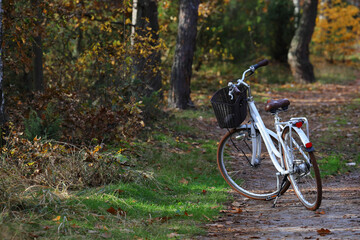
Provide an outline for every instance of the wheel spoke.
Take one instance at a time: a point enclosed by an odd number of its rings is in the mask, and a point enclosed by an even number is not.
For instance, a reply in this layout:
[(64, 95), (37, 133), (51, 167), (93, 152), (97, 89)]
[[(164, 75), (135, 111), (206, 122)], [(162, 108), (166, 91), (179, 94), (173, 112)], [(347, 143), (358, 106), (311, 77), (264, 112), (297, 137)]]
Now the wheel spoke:
[[(276, 170), (271, 161), (267, 152), (258, 152), (261, 150), (266, 150), (265, 146), (261, 147), (257, 146), (258, 151), (252, 151), (253, 144), (252, 143), (253, 138), (249, 137), (250, 129), (241, 130), (234, 130), (225, 135), (219, 145), (218, 152), (218, 164), (220, 171), (224, 178), (231, 187), (242, 194), (248, 197), (258, 199), (265, 199), (276, 194), (277, 186)], [(253, 156), (263, 160), (255, 167), (251, 165), (251, 161), (253, 152), (259, 156)], [(263, 141), (256, 141), (260, 144), (263, 144)], [(285, 192), (287, 190), (288, 186), (287, 187), (284, 191)]]
[(301, 137), (293, 130), (290, 138), (289, 129), (290, 128), (286, 128), (283, 133), (283, 137), (284, 141), (287, 146), (293, 146), (291, 150), (289, 147), (287, 147), (289, 154), (290, 159), (285, 160), (285, 166), (290, 172), (289, 178), (296, 194), (299, 199), (304, 205), (307, 208), (311, 210), (315, 210), (321, 205), (322, 191), (321, 182), (319, 170), (316, 162), (315, 157), (313, 152), (306, 152), (303, 147)]

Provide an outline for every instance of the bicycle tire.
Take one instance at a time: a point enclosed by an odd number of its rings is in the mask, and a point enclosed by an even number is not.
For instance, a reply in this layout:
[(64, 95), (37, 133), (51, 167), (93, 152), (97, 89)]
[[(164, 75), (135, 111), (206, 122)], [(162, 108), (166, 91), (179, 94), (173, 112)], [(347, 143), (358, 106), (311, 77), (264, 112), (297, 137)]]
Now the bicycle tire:
[[(261, 151), (258, 152), (259, 156), (258, 157), (262, 159), (258, 166), (251, 166), (250, 161), (252, 154), (252, 143), (250, 135), (250, 128), (242, 128), (240, 129), (233, 129), (224, 135), (218, 147), (217, 158), (218, 167), (223, 177), (230, 186), (236, 191), (246, 197), (259, 200), (270, 200), (276, 197), (277, 193), (277, 183), (276, 170), (267, 152), (265, 145), (261, 139)], [(284, 194), (291, 184), (287, 180), (280, 194)], [(257, 137), (261, 138), (259, 131), (256, 130)], [(271, 137), (275, 144), (279, 141)]]
[[(308, 209), (313, 211), (319, 208), (321, 204), (322, 198), (322, 186), (319, 168), (313, 151), (307, 152), (304, 146), (304, 142), (302, 140), (300, 136), (295, 130), (291, 131), (291, 138), (289, 132), (289, 126), (283, 130), (282, 137), (285, 144), (290, 149), (289, 154), (292, 154), (294, 160), (292, 165), (291, 161), (285, 160), (285, 168), (291, 172), (288, 177), (296, 195), (303, 205)], [(292, 141), (292, 150), (291, 152), (290, 145), (290, 138)]]

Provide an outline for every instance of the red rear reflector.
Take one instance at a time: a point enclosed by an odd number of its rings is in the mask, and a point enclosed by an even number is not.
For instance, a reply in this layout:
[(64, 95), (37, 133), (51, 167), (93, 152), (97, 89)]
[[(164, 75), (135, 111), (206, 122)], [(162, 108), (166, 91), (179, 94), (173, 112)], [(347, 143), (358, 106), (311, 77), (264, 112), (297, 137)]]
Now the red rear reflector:
[(312, 143), (310, 142), (308, 143), (306, 143), (305, 146), (307, 148), (311, 148), (312, 147)]
[(294, 125), (296, 125), (296, 127), (301, 128), (303, 124), (302, 122), (298, 122)]

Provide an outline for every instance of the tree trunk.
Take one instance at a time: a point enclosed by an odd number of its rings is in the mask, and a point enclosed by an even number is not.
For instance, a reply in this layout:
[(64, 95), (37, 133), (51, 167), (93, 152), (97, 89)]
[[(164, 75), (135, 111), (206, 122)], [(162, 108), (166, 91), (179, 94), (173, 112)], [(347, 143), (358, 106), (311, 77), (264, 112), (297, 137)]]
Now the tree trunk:
[(309, 46), (314, 29), (317, 12), (318, 0), (305, 0), (303, 7), (303, 13), (300, 20), (298, 27), (292, 40), (290, 48), (288, 54), (288, 62), (290, 66), (291, 70), (296, 82), (308, 83), (314, 82), (315, 78), (312, 65), (309, 59)]
[[(134, 9), (135, 7), (134, 16), (136, 13), (136, 22), (133, 17), (132, 23), (136, 26), (135, 31), (138, 35), (144, 37), (151, 32), (151, 39), (150, 44), (153, 49), (151, 54), (147, 58), (139, 57), (136, 61), (135, 72), (136, 70), (136, 77), (146, 84), (145, 95), (149, 96), (154, 92), (160, 91), (162, 87), (161, 74), (159, 68), (161, 61), (161, 55), (159, 50), (154, 48), (159, 44), (159, 34), (158, 36), (159, 28), (158, 19), (157, 0), (134, 0)], [(134, 36), (133, 29), (132, 30), (132, 46), (136, 40), (133, 36)]]
[(138, 0), (133, 0), (132, 9), (132, 18), (131, 35), (131, 46), (134, 46), (134, 41), (136, 29), (135, 27), (137, 22), (137, 14), (138, 4)]
[(293, 0), (294, 8), (294, 12), (295, 22), (294, 20), (295, 24), (295, 28), (299, 28), (298, 27), (300, 12), (300, 0)]
[(42, 29), (41, 25), (42, 21), (42, 8), (40, 7), (39, 0), (32, 0), (31, 2), (33, 6), (33, 9), (37, 12), (36, 17), (37, 15), (37, 19), (35, 22), (35, 29), (33, 47), (34, 58), (33, 60), (34, 74), (33, 72), (34, 89), (35, 91), (39, 91), (43, 92), (44, 88), (43, 66), (43, 56), (42, 43), (42, 39), (41, 35)]
[(196, 44), (197, 26), (198, 14), (199, 0), (180, 0), (180, 6), (178, 30), (174, 59), (171, 75), (171, 87), (169, 97), (169, 102), (170, 106), (182, 109), (185, 109), (189, 107), (194, 107), (190, 97), (190, 84), (192, 73), (192, 66), (194, 53)]
[[(2, 58), (3, 58), (2, 54), (3, 54), (2, 48), (3, 38), (3, 23), (2, 25), (3, 15), (2, 0), (0, 0), (0, 124), (2, 127), (6, 120), (4, 106), (5, 105), (3, 89), (3, 63)], [(2, 136), (0, 136), (0, 139), (2, 139)]]

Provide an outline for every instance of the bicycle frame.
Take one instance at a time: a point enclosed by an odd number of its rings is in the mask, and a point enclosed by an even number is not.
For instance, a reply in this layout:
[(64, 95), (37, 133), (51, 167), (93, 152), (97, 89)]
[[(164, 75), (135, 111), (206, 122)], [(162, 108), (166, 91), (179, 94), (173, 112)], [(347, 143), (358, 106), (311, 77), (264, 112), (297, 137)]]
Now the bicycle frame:
[[(258, 111), (253, 100), (252, 99), (248, 101), (248, 103), (249, 108), (251, 117), (253, 121), (251, 125), (252, 137), (254, 137), (255, 130), (255, 126), (258, 129), (262, 137), (274, 166), (281, 175), (284, 175), (290, 173), (284, 169), (283, 162), (283, 156), (281, 153), (281, 148), (277, 149), (271, 139), (270, 135), (277, 139), (280, 143), (282, 147), (284, 144), (281, 138), (280, 131), (277, 131), (280, 129), (276, 129), (278, 134), (275, 133), (269, 129), (266, 128)], [(257, 140), (253, 138), (253, 144), (258, 145), (256, 144), (262, 145), (256, 141)], [(277, 158), (281, 158), (281, 165), (278, 163)], [(277, 125), (276, 128), (280, 128), (280, 125)], [(287, 151), (285, 148), (285, 152)], [(285, 155), (288, 156), (288, 154)], [(252, 148), (255, 149), (257, 148)]]
[[(292, 118), (286, 122), (280, 122), (280, 118), (278, 116), (276, 112), (275, 117), (275, 127), (276, 133), (266, 128), (258, 111), (254, 102), (253, 98), (251, 94), (251, 89), (249, 85), (243, 81), (245, 80), (247, 74), (250, 72), (250, 76), (254, 71), (253, 66), (247, 70), (243, 72), (242, 78), (237, 80), (237, 84), (236, 85), (230, 82), (228, 85), (231, 86), (238, 86), (243, 85), (247, 88), (248, 94), (248, 103), (250, 114), (252, 121), (251, 127), (252, 147), (253, 151), (252, 158), (252, 164), (255, 165), (255, 159), (261, 151), (261, 138), (257, 139), (256, 132), (255, 128), (259, 130), (260, 134), (263, 138), (266, 147), (270, 156), (270, 158), (274, 165), (280, 175), (285, 175), (290, 173), (289, 170), (285, 170), (284, 163), (284, 156), (292, 167), (293, 157), (292, 152), (290, 153), (283, 140), (281, 135), (283, 131), (286, 127), (289, 127), (290, 136), (291, 138), (291, 133), (294, 129), (300, 137), (302, 142), (304, 146), (309, 142), (309, 130), (307, 118), (303, 117)], [(292, 126), (298, 121), (302, 121), (306, 126), (307, 132), (307, 136), (301, 129)], [(272, 140), (271, 141), (271, 136), (278, 140), (280, 144), (278, 150), (275, 146)], [(310, 161), (304, 152), (302, 152), (309, 164)], [(233, 91), (232, 89), (229, 93), (232, 98)], [(290, 142), (290, 149), (292, 149), (292, 142)], [(244, 128), (248, 126), (244, 125), (239, 128)], [(277, 160), (279, 157), (281, 166)], [(284, 151), (284, 154), (281, 152)]]
[[(308, 123), (307, 119), (303, 117), (293, 118), (286, 122), (280, 122), (280, 119), (276, 113), (275, 116), (275, 123), (276, 133), (267, 128), (266, 127), (257, 109), (253, 99), (250, 95), (248, 103), (251, 119), (250, 130), (251, 128), (252, 146), (253, 151), (252, 158), (252, 163), (254, 163), (256, 157), (260, 154), (261, 150), (261, 137), (256, 135), (256, 129), (259, 131), (262, 138), (270, 156), (272, 162), (278, 172), (278, 175), (285, 175), (290, 173), (289, 170), (285, 170), (284, 163), (284, 156), (292, 166), (293, 158), (292, 160), (293, 153), (288, 151), (293, 147), (288, 148), (284, 142), (282, 138), (282, 133), (285, 128), (289, 126), (290, 138), (292, 131), (296, 131), (298, 135), (299, 135), (304, 146), (309, 142), (309, 132)], [(301, 129), (292, 126), (297, 122), (301, 121), (305, 123), (307, 131), (307, 136)], [(270, 137), (277, 139), (279, 143), (279, 149), (277, 149)], [(248, 128), (248, 125), (243, 125), (239, 128)], [(250, 94), (250, 88), (247, 84), (243, 83), (243, 84), (247, 85)], [(310, 164), (310, 160), (306, 157), (307, 160)], [(306, 156), (305, 152), (301, 153)]]

